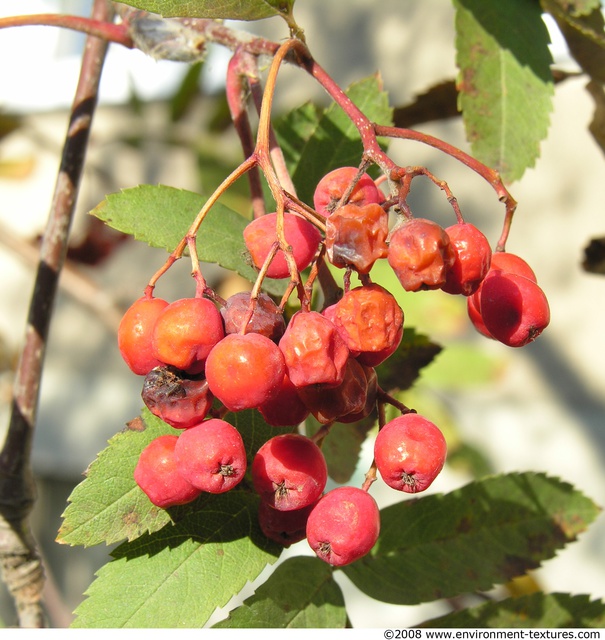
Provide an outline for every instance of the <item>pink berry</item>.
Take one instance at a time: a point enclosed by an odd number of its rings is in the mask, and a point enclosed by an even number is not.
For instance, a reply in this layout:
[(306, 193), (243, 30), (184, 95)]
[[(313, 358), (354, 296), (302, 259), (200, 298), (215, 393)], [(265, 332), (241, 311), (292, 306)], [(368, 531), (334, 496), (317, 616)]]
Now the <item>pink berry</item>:
[[(312, 224), (298, 215), (285, 213), (283, 217), (285, 238), (291, 247), (297, 269), (301, 271), (311, 264), (322, 238), (319, 230)], [(277, 213), (270, 213), (257, 218), (249, 223), (244, 230), (244, 241), (255, 266), (260, 269), (267, 258), (273, 245), (278, 240), (276, 231)], [(267, 276), (278, 279), (290, 277), (290, 271), (283, 251), (279, 250), (270, 264), (267, 271)]]
[(225, 421), (213, 418), (188, 429), (179, 435), (175, 448), (175, 461), (180, 474), (189, 483), (200, 490), (216, 494), (228, 491), (234, 487), (243, 479), (247, 466), (246, 453), (242, 437), (235, 427)]
[(375, 441), (374, 457), (377, 468), (382, 478), (387, 485), (397, 490), (409, 493), (421, 492), (428, 488), (443, 468), (447, 451), (447, 446), (444, 436), (438, 427), (424, 417), (414, 413), (409, 413), (396, 418), (383, 426), (380, 430)]
[(343, 486), (330, 491), (321, 498), (309, 515), (306, 531), (308, 543), (318, 557), (333, 566), (342, 566), (350, 564), (367, 554), (373, 547), (377, 541), (380, 529), (380, 515), (378, 507), (373, 497), (361, 489), (355, 487)]
[[(354, 167), (340, 167), (326, 174), (319, 182), (316, 187), (313, 198), (315, 211), (327, 217), (332, 213), (358, 173), (358, 169)], [(370, 176), (364, 173), (356, 183), (346, 203), (361, 206), (373, 203), (381, 204), (384, 200), (384, 195), (380, 191)]]
[(318, 446), (307, 437), (297, 434), (284, 434), (272, 438), (260, 447), (254, 458), (251, 468), (251, 472), (254, 488), (264, 501), (277, 510), (288, 511), (302, 508), (316, 501), (324, 490), (327, 480), (327, 467), (324, 456)]
[(164, 509), (169, 507), (188, 503), (197, 497), (201, 492), (182, 477), (178, 470), (174, 452), (178, 437), (174, 435), (164, 435), (156, 438), (149, 443), (141, 453), (134, 471), (134, 479), (153, 504)]

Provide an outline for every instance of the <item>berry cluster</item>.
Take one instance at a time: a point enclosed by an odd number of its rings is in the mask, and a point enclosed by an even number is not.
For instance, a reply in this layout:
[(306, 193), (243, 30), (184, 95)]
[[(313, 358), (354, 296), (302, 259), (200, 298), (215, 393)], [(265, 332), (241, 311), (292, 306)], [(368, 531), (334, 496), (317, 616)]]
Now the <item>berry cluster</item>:
[[(380, 388), (376, 368), (397, 350), (404, 332), (404, 314), (393, 294), (369, 278), (373, 265), (380, 259), (386, 259), (406, 292), (436, 289), (467, 297), (470, 318), (479, 331), (510, 346), (521, 346), (536, 338), (549, 322), (547, 301), (530, 268), (521, 258), (491, 248), (483, 233), (461, 219), (446, 229), (427, 219), (406, 215), (390, 226), (389, 211), (401, 203), (394, 194), (388, 200), (372, 178), (355, 167), (345, 167), (329, 173), (318, 183), (308, 217), (291, 210), (260, 215), (245, 227), (244, 242), (260, 276), (252, 292), (240, 292), (224, 300), (206, 287), (198, 288), (195, 296), (171, 302), (152, 296), (153, 286), (125, 312), (118, 333), (119, 350), (132, 372), (144, 377), (142, 398), (149, 410), (179, 432), (154, 439), (141, 454), (134, 478), (153, 504), (162, 508), (188, 503), (203, 492), (222, 493), (240, 484), (245, 478), (260, 498), (259, 523), (266, 536), (286, 546), (305, 538), (319, 557), (334, 566), (346, 565), (368, 553), (377, 540), (380, 524), (378, 506), (367, 490), (378, 475), (393, 489), (411, 494), (426, 490), (441, 471), (446, 458), (446, 441), (436, 425), (394, 400)], [(372, 466), (362, 487), (344, 486), (325, 492), (329, 472), (320, 446), (334, 423), (352, 423), (367, 417), (387, 402), (395, 405), (403, 414), (387, 423), (381, 410)], [(312, 438), (297, 432), (275, 436), (254, 452), (249, 470), (245, 444), (238, 429), (223, 419), (227, 412), (258, 410), (267, 424), (277, 427), (301, 425), (310, 414), (323, 426)], [(311, 293), (326, 260), (345, 271), (344, 291), (333, 301), (315, 304), (319, 310), (311, 309)], [(291, 285), (280, 303), (259, 290), (265, 277), (290, 279)], [(290, 314), (284, 312), (290, 295), (296, 288), (301, 307)], [(301, 285), (301, 272), (310, 267), (306, 285)], [(351, 273), (357, 273), (360, 285), (351, 287)]]

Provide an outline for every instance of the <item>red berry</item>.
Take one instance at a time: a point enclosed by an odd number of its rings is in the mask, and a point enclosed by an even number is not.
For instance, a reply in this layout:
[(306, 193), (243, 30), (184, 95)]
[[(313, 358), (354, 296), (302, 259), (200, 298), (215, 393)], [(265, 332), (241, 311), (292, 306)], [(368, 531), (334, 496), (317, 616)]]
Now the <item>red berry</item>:
[[(315, 226), (300, 216), (293, 214), (285, 213), (283, 217), (285, 238), (291, 247), (297, 269), (301, 271), (311, 264), (322, 238), (321, 234)], [(270, 213), (255, 219), (246, 226), (243, 234), (245, 243), (254, 264), (258, 269), (262, 267), (269, 254), (272, 247), (277, 240), (276, 228), (277, 220), (277, 213)], [(290, 271), (283, 251), (279, 250), (272, 261), (267, 271), (267, 277), (280, 279), (290, 277)]]
[(450, 239), (451, 245), (454, 251), (455, 258), (446, 275), (446, 281), (442, 287), (443, 291), (452, 294), (460, 294), (468, 296), (475, 292), (487, 274), (490, 267), (492, 253), (489, 242), (483, 233), (470, 223), (458, 223), (445, 229)]
[(214, 303), (205, 298), (184, 298), (171, 303), (159, 314), (154, 328), (152, 342), (154, 356), (163, 363), (194, 374), (203, 371), (205, 360), (213, 346), (224, 337), (224, 330), (221, 316)]
[(498, 270), (523, 276), (535, 282), (537, 281), (536, 275), (528, 263), (518, 255), (507, 252), (497, 251), (492, 254), (492, 257), (490, 271)]
[(271, 507), (268, 503), (261, 501), (259, 506), (258, 515), (259, 523), (262, 531), (266, 537), (286, 547), (302, 540), (306, 537), (306, 526), (308, 517), (316, 502), (300, 509), (289, 511), (280, 511)]
[(332, 322), (321, 314), (314, 311), (299, 311), (293, 315), (279, 344), (280, 349), (284, 355), (288, 375), (291, 381), (297, 388), (313, 384), (324, 384), (337, 386), (343, 381), (345, 366), (349, 357), (349, 350), (345, 342)]
[(179, 473), (174, 455), (174, 450), (178, 439), (177, 435), (163, 435), (151, 441), (141, 453), (134, 471), (134, 478), (139, 487), (143, 490), (153, 504), (164, 509), (173, 506), (188, 503), (197, 497), (201, 492), (184, 479)]
[(447, 273), (455, 261), (455, 254), (447, 234), (441, 226), (430, 220), (419, 218), (413, 218), (405, 222), (392, 233), (389, 244), (388, 261), (404, 289), (408, 291), (415, 291), (441, 288), (446, 281)]
[(258, 407), (275, 393), (281, 384), (286, 372), (284, 358), (278, 346), (268, 338), (260, 334), (251, 333), (247, 334), (229, 334), (212, 349), (206, 361), (205, 374), (211, 391), (231, 412)]
[(327, 467), (325, 459), (319, 447), (307, 437), (297, 434), (284, 434), (272, 438), (260, 447), (253, 460), (251, 471), (254, 488), (264, 501), (277, 510), (288, 511), (302, 508), (316, 501), (324, 490), (327, 480)]
[(380, 516), (378, 507), (373, 497), (361, 489), (355, 487), (345, 486), (331, 490), (322, 497), (308, 516), (306, 532), (308, 543), (319, 558), (334, 566), (343, 566), (351, 563), (367, 554), (376, 543), (380, 529)]
[(368, 204), (361, 206), (350, 204), (339, 208), (327, 218), (325, 243), (328, 260), (335, 266), (341, 268), (354, 268), (359, 274), (368, 274), (373, 266), (376, 260), (387, 257), (388, 251), (386, 240), (389, 232), (388, 223), (388, 215), (379, 204)]
[(533, 281), (520, 275), (499, 271), (495, 271), (484, 280), (480, 290), (480, 313), (486, 328), (493, 338), (510, 347), (521, 347), (536, 339), (548, 325), (550, 321), (550, 311), (547, 299), (542, 289)]
[(294, 426), (300, 424), (309, 414), (309, 410), (300, 398), (296, 388), (290, 380), (287, 374), (285, 374), (282, 383), (276, 390), (274, 394), (258, 406), (259, 411), (267, 423), (272, 426)]
[[(515, 254), (499, 251), (492, 254), (491, 265), (486, 278), (490, 276), (497, 271), (523, 276), (536, 283), (536, 277), (534, 272), (526, 261)], [(480, 333), (489, 338), (495, 339), (486, 327), (481, 314), (481, 288), (483, 283), (481, 283), (477, 290), (467, 299), (467, 310), (469, 318), (474, 326)]]
[(247, 466), (246, 452), (241, 435), (234, 426), (220, 419), (210, 419), (186, 430), (179, 435), (174, 454), (178, 470), (182, 477), (193, 486), (203, 491), (216, 494), (228, 491), (234, 487), (243, 479)]
[(121, 354), (126, 363), (133, 372), (138, 375), (145, 375), (152, 369), (162, 363), (154, 355), (152, 347), (152, 336), (156, 321), (159, 315), (169, 303), (163, 299), (157, 298), (142, 297), (135, 301), (124, 314), (118, 328), (118, 346)]
[(374, 457), (377, 468), (382, 478), (387, 485), (397, 490), (409, 493), (415, 493), (423, 491), (429, 487), (444, 466), (447, 450), (447, 444), (441, 431), (431, 422), (418, 414), (410, 413), (394, 419), (380, 429), (375, 442)]
[[(358, 174), (358, 169), (354, 167), (342, 167), (334, 170), (325, 175), (319, 182), (316, 187), (313, 198), (315, 211), (325, 216), (330, 216), (349, 187)], [(372, 203), (383, 203), (384, 196), (377, 187), (371, 177), (364, 173), (356, 183), (346, 203), (362, 206)]]
[(184, 429), (200, 423), (207, 415), (212, 405), (213, 397), (209, 389), (207, 381), (201, 376), (189, 376), (182, 371), (170, 366), (162, 365), (151, 370), (145, 378), (141, 395), (145, 404), (150, 411), (165, 422), (178, 429)]
[[(259, 333), (269, 338), (275, 342), (279, 341), (285, 330), (285, 321), (282, 313), (270, 296), (261, 292), (256, 299), (251, 303), (251, 292), (240, 292), (231, 296), (226, 300), (225, 305), (220, 311), (223, 318), (226, 334), (238, 333), (243, 329), (248, 333)], [(247, 317), (250, 317), (245, 328), (241, 326)], [(253, 308), (253, 314), (249, 314), (251, 304)]]

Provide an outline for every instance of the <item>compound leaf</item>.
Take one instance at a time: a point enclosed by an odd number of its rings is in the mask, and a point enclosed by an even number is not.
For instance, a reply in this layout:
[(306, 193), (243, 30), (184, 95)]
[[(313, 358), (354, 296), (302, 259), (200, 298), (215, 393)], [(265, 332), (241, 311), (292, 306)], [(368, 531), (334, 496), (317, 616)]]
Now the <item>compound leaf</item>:
[(419, 627), (428, 628), (537, 628), (545, 629), (568, 628), (603, 628), (605, 624), (605, 603), (601, 600), (591, 601), (588, 595), (572, 595), (564, 593), (535, 593), (515, 598), (511, 598), (498, 602), (492, 602), (445, 615), (422, 623)]
[(291, 11), (294, 0), (240, 0), (127, 0), (124, 4), (168, 17), (181, 17), (242, 20), (248, 21), (257, 20), (287, 14)]
[(455, 0), (457, 63), (460, 71), (458, 80), (459, 106), (462, 112), (468, 138), (475, 156), (484, 163), (498, 170), (506, 182), (518, 180), (527, 168), (534, 166), (539, 153), (540, 142), (545, 138), (548, 131), (554, 84), (550, 68), (552, 57), (548, 48), (549, 36), (542, 18), (539, 4), (520, 0), (504, 2), (497, 0)]
[[(206, 200), (203, 196), (193, 192), (163, 185), (141, 185), (111, 194), (90, 212), (113, 228), (155, 247), (162, 248), (169, 252), (173, 251), (185, 235)], [(243, 238), (243, 230), (249, 221), (238, 213), (217, 202), (202, 222), (197, 238), (197, 248), (199, 259), (205, 262), (214, 262), (227, 269), (235, 271), (252, 282), (256, 279), (257, 272), (247, 262), (247, 252)], [(282, 282), (266, 279), (263, 287), (271, 293), (281, 295), (285, 288)]]
[(230, 612), (229, 617), (213, 626), (220, 628), (344, 628), (347, 620), (344, 599), (339, 586), (334, 580), (331, 567), (317, 558), (300, 556), (290, 558), (276, 568), (267, 581), (257, 589), (255, 594), (249, 598), (239, 607)]
[[(314, 189), (322, 176), (332, 169), (342, 166), (358, 166), (361, 160), (363, 149), (357, 129), (351, 120), (335, 103), (321, 113), (308, 104), (293, 111), (283, 118), (275, 122), (275, 129), (280, 142), (284, 144), (285, 152), (291, 174), (300, 198), (306, 202), (311, 203)], [(381, 79), (377, 76), (371, 76), (351, 85), (346, 92), (351, 101), (371, 120), (385, 125), (392, 124), (392, 110), (388, 102), (388, 95), (383, 89)]]
[(262, 536), (257, 520), (258, 498), (251, 493), (235, 490), (208, 498), (202, 508), (191, 512), (176, 524), (169, 524), (155, 533), (143, 535), (133, 542), (124, 543), (112, 552), (113, 560), (100, 569), (95, 580), (86, 592), (87, 597), (77, 608), (73, 627), (96, 628), (118, 627), (151, 628), (190, 628), (203, 626), (215, 609), (221, 607), (249, 581), (255, 579), (266, 566), (276, 560), (282, 547)]
[(456, 596), (463, 593), (487, 590), (540, 565), (542, 561), (554, 556), (556, 551), (575, 539), (597, 515), (599, 509), (592, 501), (568, 484), (544, 474), (527, 472), (491, 477), (472, 483), (448, 494), (434, 495), (399, 503), (381, 510), (381, 531), (379, 539), (371, 553), (342, 570), (363, 592), (381, 601), (408, 605)]

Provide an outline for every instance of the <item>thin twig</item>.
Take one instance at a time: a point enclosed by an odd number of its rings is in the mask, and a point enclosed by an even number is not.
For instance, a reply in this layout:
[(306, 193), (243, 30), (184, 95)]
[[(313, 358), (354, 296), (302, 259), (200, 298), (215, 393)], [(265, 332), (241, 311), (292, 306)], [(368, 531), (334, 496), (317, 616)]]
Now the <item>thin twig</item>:
[[(12, 410), (6, 438), (0, 454), (0, 560), (3, 578), (15, 602), (20, 627), (37, 628), (45, 626), (46, 622), (41, 600), (44, 582), (42, 564), (30, 531), (29, 514), (35, 500), (35, 489), (30, 459), (39, 401), (39, 393), (50, 322), (60, 273), (66, 257), (69, 232), (75, 208), (76, 198), (81, 177), (92, 118), (96, 104), (98, 87), (107, 45), (105, 40), (89, 36), (83, 56), (79, 80), (73, 103), (69, 125), (48, 220), (41, 247), (38, 268), (31, 300), (23, 349), (17, 369), (12, 400)], [(112, 20), (113, 8), (107, 0), (95, 0), (91, 19), (107, 22)]]

